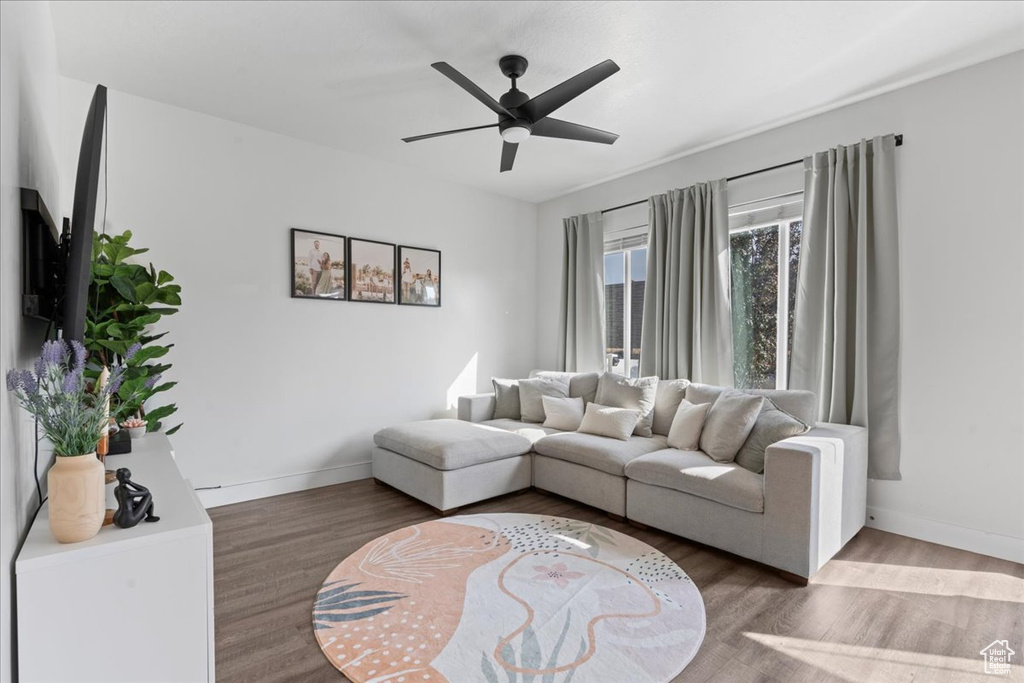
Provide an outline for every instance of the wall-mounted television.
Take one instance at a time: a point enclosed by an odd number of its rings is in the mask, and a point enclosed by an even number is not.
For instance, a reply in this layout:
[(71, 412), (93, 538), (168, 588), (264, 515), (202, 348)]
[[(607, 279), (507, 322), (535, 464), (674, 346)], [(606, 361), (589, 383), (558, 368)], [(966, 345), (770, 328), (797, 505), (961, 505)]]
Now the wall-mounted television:
[(86, 119), (78, 162), (71, 223), (65, 219), (62, 233), (58, 238), (55, 225), (38, 192), (22, 189), (23, 231), (23, 314), (52, 322), (66, 339), (84, 340), (91, 266), (91, 256), (103, 142), (107, 90), (105, 86), (97, 85)]

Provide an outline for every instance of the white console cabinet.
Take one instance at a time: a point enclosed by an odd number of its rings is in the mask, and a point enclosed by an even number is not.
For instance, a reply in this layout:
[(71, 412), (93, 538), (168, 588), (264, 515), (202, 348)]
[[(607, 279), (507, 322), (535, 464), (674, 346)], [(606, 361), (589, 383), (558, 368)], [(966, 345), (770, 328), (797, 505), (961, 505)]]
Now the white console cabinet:
[[(23, 683), (50, 682), (181, 682), (214, 681), (214, 619), (212, 523), (189, 483), (178, 470), (168, 438), (161, 434), (152, 434), (132, 442), (133, 453), (106, 458), (106, 469), (130, 468), (133, 480), (150, 489), (159, 523), (142, 522), (130, 530), (107, 525), (91, 540), (72, 544), (59, 544), (50, 533), (46, 505), (40, 512), (16, 561), (16, 601), (19, 680)], [(114, 484), (107, 484), (107, 507), (117, 507), (113, 497)]]

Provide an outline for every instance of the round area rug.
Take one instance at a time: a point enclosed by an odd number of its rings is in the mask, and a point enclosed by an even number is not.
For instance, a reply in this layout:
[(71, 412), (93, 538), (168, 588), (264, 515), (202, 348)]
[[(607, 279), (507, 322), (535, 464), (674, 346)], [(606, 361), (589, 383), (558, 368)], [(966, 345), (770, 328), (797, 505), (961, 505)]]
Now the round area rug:
[(701, 596), (687, 575), (668, 556), (629, 536), (589, 523), (564, 518), (519, 514), (485, 514), (453, 517), (402, 528), (371, 542), (336, 566), (317, 594), (312, 621), (320, 647), (333, 665), (354, 683), (526, 682), (573, 683), (620, 681), (661, 683), (673, 679), (694, 657), (705, 634), (705, 612)]

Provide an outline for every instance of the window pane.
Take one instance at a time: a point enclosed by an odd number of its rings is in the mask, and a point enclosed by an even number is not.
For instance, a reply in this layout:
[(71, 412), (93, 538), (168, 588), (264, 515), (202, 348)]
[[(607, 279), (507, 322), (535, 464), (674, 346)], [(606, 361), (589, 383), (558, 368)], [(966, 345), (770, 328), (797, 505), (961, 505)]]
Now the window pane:
[(606, 348), (606, 354), (614, 355), (612, 371), (622, 372), (624, 312), (623, 307), (624, 281), (624, 255), (621, 251), (605, 255), (604, 269), (605, 273)]
[(739, 388), (776, 388), (776, 363), (778, 303), (778, 273), (779, 225), (733, 233), (730, 240), (731, 257), (732, 299), (735, 386)]
[(630, 330), (631, 341), (629, 370), (628, 375), (632, 377), (638, 377), (644, 296), (646, 275), (647, 248), (638, 248), (630, 251), (630, 291), (631, 306), (630, 317), (631, 321)]
[(794, 314), (796, 303), (797, 280), (802, 231), (802, 219), (789, 223), (789, 243), (788, 266), (789, 270), (788, 315), (787, 368), (791, 366), (791, 362), (794, 320)]

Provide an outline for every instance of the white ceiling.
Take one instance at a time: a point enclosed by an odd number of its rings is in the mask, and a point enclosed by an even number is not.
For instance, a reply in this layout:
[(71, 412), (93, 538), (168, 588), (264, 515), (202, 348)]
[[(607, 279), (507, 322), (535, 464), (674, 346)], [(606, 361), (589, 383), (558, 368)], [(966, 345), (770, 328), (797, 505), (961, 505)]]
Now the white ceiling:
[[(61, 74), (155, 100), (422, 170), (435, 176), (530, 201), (539, 201), (732, 137), (787, 121), (903, 83), (1024, 48), (1024, 3), (1018, 2), (410, 2), (60, 2), (52, 2)], [(510, 86), (496, 66), (499, 56), (520, 53), (531, 62), (519, 88), (533, 96), (607, 58), (617, 61), (622, 70), (555, 113), (557, 117), (621, 134), (614, 146), (533, 137), (520, 147), (513, 172), (498, 174), (501, 137), (492, 129), (407, 144), (400, 137), (496, 122), (494, 114), (428, 65), (445, 60), (497, 98)]]

